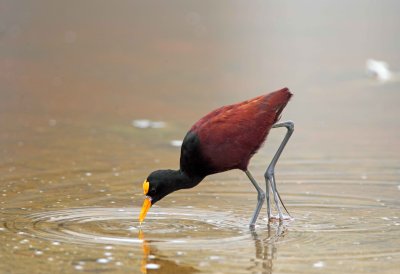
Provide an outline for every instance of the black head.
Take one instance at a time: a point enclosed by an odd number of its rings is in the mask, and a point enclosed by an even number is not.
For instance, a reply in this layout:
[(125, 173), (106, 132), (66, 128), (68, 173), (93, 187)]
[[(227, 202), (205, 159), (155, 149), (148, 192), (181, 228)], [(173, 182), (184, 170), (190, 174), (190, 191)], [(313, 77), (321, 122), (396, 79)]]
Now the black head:
[(148, 176), (143, 185), (144, 194), (147, 196), (143, 204), (141, 212), (139, 217), (139, 221), (142, 222), (144, 219), (150, 207), (163, 198), (169, 194), (177, 190), (185, 188), (190, 188), (198, 184), (203, 178), (191, 178), (183, 172), (179, 170), (158, 170), (153, 172)]
[[(166, 170), (157, 170), (152, 172), (147, 179), (143, 185), (143, 190), (147, 196), (151, 197), (151, 204), (153, 205), (160, 200), (172, 192), (182, 187), (178, 187), (182, 181), (183, 174), (180, 171), (168, 169)], [(148, 181), (148, 189), (146, 194), (146, 188), (145, 186)]]

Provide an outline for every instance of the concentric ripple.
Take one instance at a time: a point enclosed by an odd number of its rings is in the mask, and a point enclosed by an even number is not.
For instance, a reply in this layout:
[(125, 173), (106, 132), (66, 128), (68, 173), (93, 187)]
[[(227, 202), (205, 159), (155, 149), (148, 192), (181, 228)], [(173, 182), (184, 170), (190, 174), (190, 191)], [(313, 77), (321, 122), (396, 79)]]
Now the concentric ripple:
[[(358, 179), (350, 172), (343, 178), (337, 178), (330, 173), (322, 175), (323, 179), (315, 179), (309, 174), (283, 180), (279, 185), (281, 195), (294, 219), (283, 224), (275, 222), (269, 227), (264, 206), (254, 231), (248, 230), (248, 223), (254, 209), (256, 201), (254, 193), (245, 189), (242, 182), (236, 179), (228, 182), (230, 187), (227, 191), (225, 180), (213, 186), (212, 192), (207, 189), (199, 195), (195, 192), (186, 194), (179, 200), (180, 206), (168, 203), (171, 199), (165, 201), (162, 207), (157, 205), (150, 211), (141, 228), (137, 220), (141, 208), (95, 207), (73, 207), (62, 209), (37, 211), (30, 214), (17, 208), (8, 208), (2, 212), (4, 217), (0, 225), (3, 235), (20, 235), (15, 238), (16, 246), (28, 255), (42, 250), (30, 250), (28, 244), (54, 247), (52, 243), (60, 243), (60, 247), (66, 250), (83, 249), (89, 246), (101, 251), (106, 246), (112, 246), (115, 253), (125, 257), (125, 252), (132, 252), (134, 258), (142, 258), (147, 263), (153, 263), (151, 258), (155, 257), (163, 258), (164, 254), (169, 258), (185, 256), (184, 261), (191, 265), (219, 263), (225, 262), (227, 269), (236, 268), (242, 270), (244, 265), (260, 270), (259, 265), (265, 264), (265, 258), (272, 258), (269, 262), (283, 260), (285, 265), (331, 265), (335, 262), (334, 268), (343, 268), (339, 264), (368, 261), (373, 266), (382, 261), (398, 260), (400, 255), (400, 202), (395, 199), (398, 189), (398, 183), (392, 178), (385, 181)], [(93, 251), (95, 264), (105, 256), (99, 251)], [(374, 195), (378, 189), (380, 195)], [(189, 203), (191, 207), (182, 207)]]
[(141, 228), (146, 235), (146, 241), (156, 242), (185, 243), (201, 242), (205, 244), (210, 241), (217, 239), (221, 240), (226, 239), (232, 240), (237, 237), (241, 237), (241, 229), (245, 228), (245, 224), (240, 224), (238, 218), (228, 214), (188, 209), (165, 209), (161, 211), (149, 213), (145, 223), (140, 227), (136, 219), (139, 213), (139, 208), (107, 208), (90, 207), (86, 208), (76, 208), (53, 211), (46, 211), (27, 215), (22, 219), (11, 221), (5, 223), (6, 229), (23, 231), (26, 235), (51, 241), (66, 242), (85, 245), (90, 244), (103, 244), (130, 245), (144, 242), (137, 237)]
[[(380, 231), (394, 229), (400, 221), (398, 214), (398, 208), (387, 204), (381, 205), (375, 201), (357, 197), (319, 196), (313, 198), (323, 200), (323, 203), (300, 203), (291, 205), (295, 211), (297, 222), (291, 229), (298, 231), (337, 233), (358, 232), (367, 233), (372, 233)], [(351, 203), (346, 203), (346, 200), (351, 200)]]
[[(398, 239), (400, 230), (400, 208), (391, 201), (380, 201), (356, 196), (312, 195), (292, 195), (300, 202), (290, 205), (292, 215), (297, 219), (291, 223), (288, 232), (292, 237), (286, 237), (279, 240), (281, 244), (287, 244), (297, 247), (285, 250), (284, 257), (300, 259), (298, 255), (299, 249), (312, 246), (318, 247), (311, 256), (304, 257), (303, 260), (344, 260), (390, 258), (400, 256), (400, 247), (395, 245), (385, 245), (380, 243), (381, 239), (387, 238)], [(376, 246), (381, 246), (377, 250)]]

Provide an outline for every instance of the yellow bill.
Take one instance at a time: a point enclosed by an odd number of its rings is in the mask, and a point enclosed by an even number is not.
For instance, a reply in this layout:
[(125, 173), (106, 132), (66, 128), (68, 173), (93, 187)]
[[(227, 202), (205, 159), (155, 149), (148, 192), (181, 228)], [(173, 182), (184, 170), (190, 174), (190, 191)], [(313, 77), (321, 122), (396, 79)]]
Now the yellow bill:
[(143, 205), (139, 216), (139, 220), (140, 224), (142, 223), (145, 218), (148, 211), (151, 206), (151, 199), (150, 197), (146, 197), (143, 203)]

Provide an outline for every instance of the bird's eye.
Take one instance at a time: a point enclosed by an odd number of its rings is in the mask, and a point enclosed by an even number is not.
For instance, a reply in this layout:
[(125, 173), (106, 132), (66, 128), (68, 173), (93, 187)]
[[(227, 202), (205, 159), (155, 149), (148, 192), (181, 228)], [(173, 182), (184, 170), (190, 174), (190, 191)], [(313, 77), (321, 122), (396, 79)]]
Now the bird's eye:
[(143, 184), (143, 187), (144, 195), (148, 195), (147, 194), (149, 190), (149, 183), (146, 179)]

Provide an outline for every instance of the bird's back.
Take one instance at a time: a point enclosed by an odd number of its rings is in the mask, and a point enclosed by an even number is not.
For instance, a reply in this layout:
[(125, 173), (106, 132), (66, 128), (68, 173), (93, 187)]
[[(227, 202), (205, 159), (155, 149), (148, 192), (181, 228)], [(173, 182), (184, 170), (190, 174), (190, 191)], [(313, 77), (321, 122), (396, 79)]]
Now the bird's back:
[(222, 107), (213, 111), (196, 122), (186, 136), (181, 151), (181, 170), (188, 170), (193, 173), (202, 173), (202, 176), (237, 168), (242, 170), (246, 170), (250, 159), (262, 145), (270, 129), (279, 119), (282, 111), (292, 95), (289, 89), (285, 88), (280, 90), (245, 101), (240, 103)]

